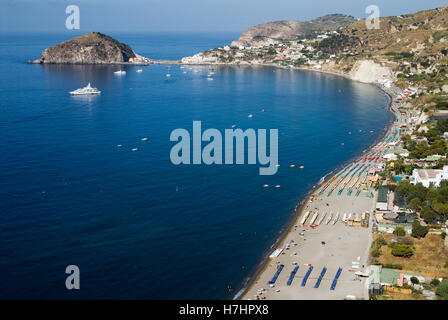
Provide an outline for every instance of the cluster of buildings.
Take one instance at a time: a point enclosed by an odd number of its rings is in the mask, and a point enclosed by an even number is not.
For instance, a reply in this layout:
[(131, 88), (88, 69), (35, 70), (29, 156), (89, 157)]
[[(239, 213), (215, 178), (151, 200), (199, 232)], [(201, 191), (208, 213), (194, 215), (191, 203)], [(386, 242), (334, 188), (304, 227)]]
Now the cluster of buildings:
[[(271, 63), (284, 64), (292, 66), (299, 61), (301, 65), (308, 65), (315, 69), (321, 69), (323, 64), (330, 62), (337, 55), (331, 55), (326, 59), (319, 59), (319, 54), (313, 44), (329, 37), (334, 34), (338, 34), (338, 31), (330, 31), (318, 35), (313, 39), (308, 39), (287, 41), (283, 41), (267, 38), (257, 41), (254, 45), (248, 46), (241, 45), (238, 41), (233, 42), (231, 46), (226, 46), (200, 53), (190, 57), (184, 57), (181, 61), (185, 64), (220, 64), (224, 63), (229, 64), (250, 64), (255, 65)], [(274, 54), (272, 50), (275, 50)]]

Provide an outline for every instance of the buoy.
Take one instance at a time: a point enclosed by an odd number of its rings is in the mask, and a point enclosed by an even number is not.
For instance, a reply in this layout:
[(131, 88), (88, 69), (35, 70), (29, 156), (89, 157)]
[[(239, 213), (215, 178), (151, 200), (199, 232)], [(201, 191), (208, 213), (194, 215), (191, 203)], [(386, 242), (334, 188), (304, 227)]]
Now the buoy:
[(266, 188), (270, 185), (267, 184), (265, 184), (264, 187)]

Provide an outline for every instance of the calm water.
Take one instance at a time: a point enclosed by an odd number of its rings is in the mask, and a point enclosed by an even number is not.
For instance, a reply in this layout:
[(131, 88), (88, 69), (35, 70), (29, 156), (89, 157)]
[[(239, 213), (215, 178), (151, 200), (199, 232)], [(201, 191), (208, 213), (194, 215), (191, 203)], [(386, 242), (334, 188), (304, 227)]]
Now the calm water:
[[(68, 33), (55, 35), (21, 34), (0, 36), (0, 238), (0, 298), (200, 298), (232, 298), (260, 262), (291, 218), (294, 207), (323, 176), (351, 159), (378, 139), (392, 118), (387, 109), (388, 98), (375, 87), (328, 75), (298, 71), (243, 67), (218, 67), (213, 81), (206, 81), (208, 67), (196, 67), (184, 74), (178, 65), (171, 67), (153, 65), (143, 68), (143, 73), (136, 73), (136, 67), (125, 67), (127, 75), (119, 78), (112, 73), (120, 67), (25, 65), (26, 60), (39, 57), (42, 49), (74, 36)], [(216, 128), (222, 131), (234, 124), (241, 128), (279, 128), (279, 172), (274, 176), (258, 176), (259, 165), (173, 166), (169, 159), (171, 131), (177, 128), (191, 129), (193, 120), (201, 120), (203, 128)], [(227, 44), (238, 35), (232, 34), (111, 34), (144, 56), (175, 59), (209, 48)], [(81, 271), (81, 291), (65, 290), (65, 266), (77, 264)], [(89, 81), (103, 92), (99, 97), (72, 98), (67, 92), (83, 86)], [(281, 189), (263, 188), (264, 184), (281, 185)], [(235, 291), (227, 293), (227, 285), (231, 285)], [(173, 75), (168, 81), (164, 75), (168, 72)]]

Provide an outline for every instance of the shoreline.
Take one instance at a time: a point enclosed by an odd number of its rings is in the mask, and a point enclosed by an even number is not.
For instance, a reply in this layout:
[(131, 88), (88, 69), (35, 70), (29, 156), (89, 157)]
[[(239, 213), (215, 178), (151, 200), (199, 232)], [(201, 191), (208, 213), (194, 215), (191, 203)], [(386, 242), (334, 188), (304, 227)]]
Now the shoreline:
[[(306, 205), (309, 201), (311, 196), (323, 185), (343, 168), (350, 164), (355, 159), (370, 151), (384, 138), (392, 127), (396, 119), (393, 109), (393, 103), (394, 101), (392, 96), (393, 92), (389, 92), (378, 84), (370, 83), (378, 88), (390, 99), (387, 107), (388, 111), (392, 113), (393, 119), (386, 128), (381, 136), (371, 145), (360, 154), (356, 154), (341, 165), (325, 175), (319, 181), (297, 204), (294, 212), (281, 230), (279, 236), (275, 242), (270, 247), (270, 251), (284, 241), (294, 226), (296, 221), (303, 215)], [(249, 279), (235, 295), (231, 300), (241, 300), (244, 295), (254, 286), (256, 281), (259, 277), (269, 266), (269, 251), (265, 255), (260, 261), (255, 270), (249, 277)], [(353, 81), (359, 81), (353, 79), (348, 75), (339, 73), (321, 70), (316, 70), (299, 67), (284, 67), (272, 65), (260, 65), (265, 66), (289, 69), (293, 69), (307, 71), (329, 74), (343, 77)], [(369, 240), (369, 246), (372, 244)]]

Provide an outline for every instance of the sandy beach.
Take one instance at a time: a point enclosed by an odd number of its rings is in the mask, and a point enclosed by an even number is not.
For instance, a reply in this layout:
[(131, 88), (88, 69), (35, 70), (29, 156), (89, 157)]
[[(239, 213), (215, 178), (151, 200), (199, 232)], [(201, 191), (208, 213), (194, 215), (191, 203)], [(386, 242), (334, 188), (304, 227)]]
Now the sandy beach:
[[(361, 271), (365, 271), (371, 232), (371, 223), (368, 228), (362, 227), (348, 227), (340, 220), (333, 224), (334, 217), (328, 224), (324, 224), (330, 213), (353, 212), (372, 212), (375, 204), (375, 199), (366, 197), (347, 199), (347, 196), (332, 195), (328, 198), (324, 197), (307, 203), (303, 212), (313, 209), (319, 212), (327, 214), (322, 225), (315, 228), (299, 226), (302, 215), (300, 215), (292, 229), (288, 230), (282, 242), (278, 244), (277, 248), (285, 248), (289, 243), (289, 249), (285, 249), (277, 259), (270, 259), (244, 294), (240, 299), (255, 299), (260, 288), (267, 290), (259, 297), (266, 297), (266, 299), (292, 299), (296, 300), (319, 299), (343, 299), (348, 295), (365, 298), (367, 293), (365, 278), (357, 279), (354, 273), (349, 271), (352, 267), (352, 262), (358, 261), (361, 266)], [(284, 264), (284, 268), (280, 274), (273, 287), (269, 287), (267, 283), (275, 273), (279, 264)], [(329, 290), (338, 269), (343, 268), (335, 290)], [(287, 287), (286, 283), (296, 264), (299, 268), (291, 285)], [(328, 268), (318, 288), (314, 288), (316, 281), (324, 267)], [(300, 286), (304, 277), (310, 265), (314, 266), (305, 286)]]
[[(287, 229), (273, 249), (281, 249), (282, 253), (275, 258), (266, 257), (265, 262), (252, 278), (246, 289), (238, 299), (247, 300), (261, 299), (286, 300), (323, 300), (368, 299), (368, 278), (360, 275), (369, 273), (367, 264), (372, 237), (372, 220), (377, 194), (368, 179), (369, 171), (374, 170), (384, 161), (382, 157), (387, 149), (389, 141), (396, 141), (399, 137), (398, 130), (402, 120), (394, 105), (393, 98), (401, 89), (394, 87), (390, 89), (382, 88), (391, 98), (390, 109), (395, 116), (395, 120), (381, 139), (355, 161), (334, 174), (312, 191), (298, 210), (291, 226)], [(340, 267), (342, 270), (333, 290), (330, 289)], [(272, 280), (280, 265), (284, 266), (273, 284)], [(292, 281), (289, 286), (287, 283), (291, 276)], [(292, 276), (293, 269), (297, 269), (296, 273)]]

